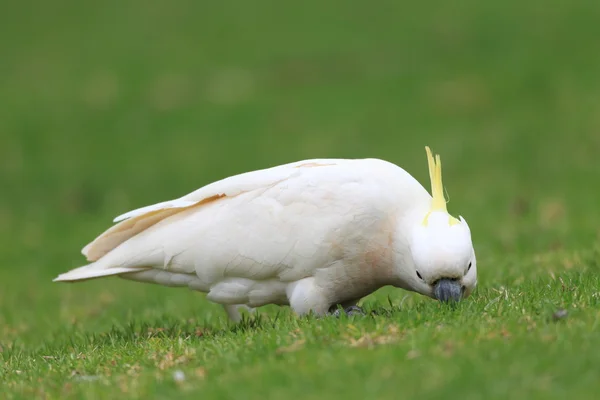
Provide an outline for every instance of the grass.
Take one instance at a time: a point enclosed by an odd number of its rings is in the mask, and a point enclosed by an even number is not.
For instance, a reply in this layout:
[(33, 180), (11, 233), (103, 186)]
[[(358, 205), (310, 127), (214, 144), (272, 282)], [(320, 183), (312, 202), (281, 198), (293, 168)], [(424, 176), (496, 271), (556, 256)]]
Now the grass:
[[(599, 207), (600, 54), (598, 48), (600, 6), (593, 0), (476, 2), (316, 2), (291, 3), (226, 1), (218, 3), (104, 2), (89, 4), (67, 0), (53, 4), (37, 1), (7, 4), (0, 17), (0, 385), (3, 398), (400, 398), (595, 398), (600, 387), (596, 374), (600, 360), (600, 252)], [(385, 288), (364, 299), (363, 306), (375, 313), (367, 318), (296, 318), (287, 308), (267, 307), (238, 326), (229, 325), (220, 306), (205, 301), (203, 294), (112, 279), (73, 285), (52, 284), (53, 276), (85, 262), (78, 250), (124, 211), (174, 197), (231, 174), (311, 157), (379, 157), (398, 163), (425, 184), (428, 180), (423, 146), (427, 144), (442, 155), (451, 213), (464, 215), (471, 227), (478, 257), (479, 287), (471, 298), (452, 308), (404, 291)]]

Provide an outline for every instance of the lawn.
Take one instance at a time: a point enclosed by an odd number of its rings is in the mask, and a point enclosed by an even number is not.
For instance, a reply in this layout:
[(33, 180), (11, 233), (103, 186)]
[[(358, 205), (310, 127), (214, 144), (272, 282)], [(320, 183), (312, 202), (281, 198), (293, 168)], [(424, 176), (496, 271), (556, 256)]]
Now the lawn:
[[(0, 22), (0, 398), (145, 398), (334, 399), (459, 398), (594, 399), (600, 390), (600, 159), (600, 4), (597, 0), (480, 2), (308, 1), (291, 3), (268, 1), (179, 2), (109, 1), (95, 3), (34, 1), (4, 4)], [(373, 313), (367, 317), (297, 318), (288, 308), (268, 307), (236, 326), (229, 323), (222, 308), (195, 292), (136, 283), (113, 278), (71, 285), (51, 283), (56, 274), (86, 263), (79, 250), (125, 211), (179, 196), (228, 175), (303, 159), (320, 157), (381, 158), (398, 164), (428, 186), (425, 144), (442, 155), (450, 212), (468, 219), (478, 257), (479, 289), (455, 308), (399, 289), (385, 288), (364, 299), (362, 305)]]

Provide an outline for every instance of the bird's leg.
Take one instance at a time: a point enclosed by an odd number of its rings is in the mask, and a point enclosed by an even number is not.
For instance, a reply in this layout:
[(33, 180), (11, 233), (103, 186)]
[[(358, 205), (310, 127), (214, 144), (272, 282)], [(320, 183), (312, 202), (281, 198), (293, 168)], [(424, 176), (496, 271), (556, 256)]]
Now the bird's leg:
[(225, 305), (223, 306), (229, 317), (231, 321), (235, 323), (239, 323), (241, 321), (242, 317), (241, 310), (245, 310), (250, 314), (251, 314), (256, 310), (245, 305)]
[[(339, 317), (340, 312), (337, 308), (337, 304), (332, 306), (329, 302), (330, 294), (324, 291), (322, 287), (316, 283), (314, 277), (308, 277), (294, 283), (292, 287), (288, 291), (289, 303), (292, 309), (299, 315), (304, 315), (310, 312), (320, 316), (331, 315)], [(347, 315), (366, 315), (356, 304), (360, 299), (353, 300), (340, 303)]]
[(336, 317), (340, 317), (340, 310), (338, 306), (342, 307), (344, 312), (349, 316), (354, 316), (356, 315), (365, 316), (366, 314), (363, 309), (357, 306), (359, 299), (357, 299), (333, 305), (329, 310), (330, 314)]

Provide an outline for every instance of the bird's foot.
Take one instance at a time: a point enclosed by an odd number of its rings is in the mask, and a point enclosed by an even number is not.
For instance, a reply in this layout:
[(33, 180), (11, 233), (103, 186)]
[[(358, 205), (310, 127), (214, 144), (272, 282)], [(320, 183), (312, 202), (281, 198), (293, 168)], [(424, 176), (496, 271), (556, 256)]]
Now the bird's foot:
[(341, 314), (341, 312), (343, 312), (348, 316), (366, 316), (366, 314), (363, 309), (357, 306), (354, 305), (341, 309), (336, 306), (332, 307), (332, 311), (329, 311), (331, 315), (337, 318), (339, 318)]

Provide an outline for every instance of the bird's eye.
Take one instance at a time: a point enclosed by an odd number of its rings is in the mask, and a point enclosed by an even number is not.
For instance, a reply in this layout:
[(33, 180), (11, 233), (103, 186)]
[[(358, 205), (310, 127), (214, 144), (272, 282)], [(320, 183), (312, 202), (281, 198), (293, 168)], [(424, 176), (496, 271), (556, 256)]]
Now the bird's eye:
[(423, 280), (423, 279), (421, 275), (418, 271), (416, 271), (416, 275), (417, 275), (419, 279)]
[(469, 272), (472, 266), (472, 262), (469, 262), (467, 272)]

